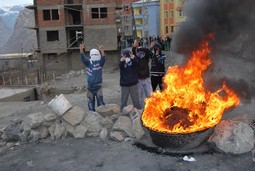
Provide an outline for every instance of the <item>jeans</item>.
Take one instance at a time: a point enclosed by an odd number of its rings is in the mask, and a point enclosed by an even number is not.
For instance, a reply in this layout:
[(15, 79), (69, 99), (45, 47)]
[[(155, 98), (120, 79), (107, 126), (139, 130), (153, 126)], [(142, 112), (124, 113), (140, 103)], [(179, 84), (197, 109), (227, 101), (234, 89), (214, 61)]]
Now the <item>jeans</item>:
[(153, 91), (155, 91), (158, 85), (160, 89), (162, 91), (163, 90), (162, 83), (163, 83), (162, 80), (163, 76), (151, 76), (151, 80)]
[(139, 79), (138, 85), (137, 83), (138, 89), (139, 101), (141, 108), (144, 108), (144, 102), (145, 98), (150, 97), (152, 92), (153, 92), (152, 88), (151, 81), (150, 77), (149, 77), (145, 79)]
[(97, 102), (97, 106), (105, 105), (104, 101), (103, 100), (102, 86), (98, 84), (99, 85), (96, 85), (88, 87), (87, 94), (88, 102), (88, 106), (89, 110), (95, 111), (95, 102)]
[(139, 99), (137, 85), (138, 84), (131, 86), (124, 87), (126, 86), (121, 86), (121, 112), (122, 112), (124, 107), (128, 105), (127, 104), (129, 96), (130, 95), (133, 105), (136, 109), (141, 109), (139, 101)]

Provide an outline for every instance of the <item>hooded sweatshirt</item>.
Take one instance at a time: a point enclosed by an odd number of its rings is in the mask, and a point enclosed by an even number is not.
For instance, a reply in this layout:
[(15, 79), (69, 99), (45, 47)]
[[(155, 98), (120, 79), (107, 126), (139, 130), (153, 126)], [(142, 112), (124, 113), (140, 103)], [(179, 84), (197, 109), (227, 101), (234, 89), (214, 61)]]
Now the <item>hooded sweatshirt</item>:
[(132, 53), (136, 56), (138, 60), (138, 64), (137, 69), (138, 79), (145, 79), (149, 77), (150, 77), (149, 60), (151, 57), (152, 59), (153, 54), (151, 50), (147, 48), (139, 47), (137, 48), (133, 47), (132, 49)]
[(136, 68), (138, 63), (137, 62), (136, 58), (133, 58), (135, 59), (131, 59), (129, 62), (123, 61), (122, 60), (119, 64), (120, 72), (120, 86), (124, 86), (127, 87), (132, 86), (138, 83), (138, 78)]

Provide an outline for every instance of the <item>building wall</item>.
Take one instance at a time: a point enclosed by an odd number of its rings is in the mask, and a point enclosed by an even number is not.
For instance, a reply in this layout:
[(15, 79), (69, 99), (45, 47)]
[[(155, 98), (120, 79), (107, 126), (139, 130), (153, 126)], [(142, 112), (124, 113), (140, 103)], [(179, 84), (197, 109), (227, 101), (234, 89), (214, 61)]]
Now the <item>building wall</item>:
[(116, 25), (101, 25), (96, 27), (92, 26), (84, 26), (84, 36), (86, 47), (86, 51), (91, 49), (92, 48), (96, 48), (98, 44), (103, 44), (106, 50), (107, 51), (116, 50), (117, 48), (117, 29)]
[[(184, 7), (184, 6), (187, 2), (187, 0), (169, 0), (168, 2), (162, 1), (160, 1), (160, 11), (161, 9), (160, 16), (161, 20), (160, 21), (160, 34), (163, 36), (169, 36), (171, 37), (174, 31), (176, 31), (179, 25), (186, 20), (186, 17), (183, 11)], [(180, 10), (182, 11), (182, 15), (180, 17)], [(168, 27), (168, 32), (166, 31), (166, 27)], [(166, 17), (166, 13), (167, 11), (168, 15)]]
[[(66, 32), (64, 27), (49, 27), (45, 28), (40, 28), (39, 31), (39, 36), (41, 53), (43, 54), (52, 53), (62, 53), (67, 52), (67, 47)], [(47, 41), (47, 31), (58, 31), (59, 35), (59, 41)]]
[[(65, 0), (38, 0), (34, 2), (34, 6), (37, 34), (39, 47), (38, 62), (46, 77), (51, 77), (53, 73), (57, 75), (72, 70), (80, 70), (84, 67), (80, 60), (80, 54), (78, 44), (71, 46), (73, 41), (75, 31), (83, 31), (83, 36), (86, 48), (86, 53), (88, 53), (91, 48), (96, 48), (98, 44), (104, 45), (106, 54), (110, 54), (107, 58), (106, 65), (117, 65), (119, 60), (118, 41), (117, 43), (118, 30), (119, 26), (116, 20), (116, 9), (121, 9), (122, 5), (122, 0), (102, 0), (98, 1), (90, 0), (75, 0), (70, 4), (71, 1)], [(100, 18), (92, 19), (91, 14), (91, 8), (104, 8), (107, 7), (107, 18)], [(52, 10), (57, 8), (59, 16), (59, 20), (44, 20), (43, 10)], [(58, 31), (58, 41), (51, 41), (47, 40), (47, 31)], [(70, 11), (80, 11), (81, 22), (77, 25), (76, 23), (69, 21), (76, 15), (80, 13)]]
[(35, 5), (40, 6), (44, 6), (59, 5), (63, 5), (64, 4), (64, 0), (36, 0), (33, 2), (37, 3)]
[(138, 0), (123, 0), (122, 3), (123, 3), (123, 7), (125, 6), (129, 8), (126, 10), (123, 9), (121, 14), (122, 16), (122, 21), (121, 19), (122, 23), (121, 21), (122, 26), (120, 27), (122, 27), (125, 34), (125, 37), (133, 37), (133, 14), (132, 3)]
[[(136, 2), (132, 3), (133, 11), (134, 9), (134, 15), (136, 28), (136, 32), (138, 37), (142, 37), (155, 35), (159, 35), (160, 33), (160, 1), (155, 1), (157, 0), (153, 1), (150, 1), (145, 3), (138, 1), (140, 2)], [(142, 10), (144, 10), (144, 8), (147, 8), (147, 14), (145, 14), (146, 12)], [(147, 36), (145, 32), (146, 30), (148, 31), (148, 35)], [(148, 20), (147, 23), (146, 25), (146, 16)]]
[[(185, 21), (186, 17), (184, 15), (184, 11), (183, 13), (185, 2), (184, 0), (177, 0), (175, 4), (175, 16), (174, 21), (175, 19), (175, 26), (178, 26), (181, 22)], [(180, 15), (180, 11), (181, 11), (182, 15)]]
[[(94, 4), (84, 4), (83, 6), (83, 10), (84, 22), (83, 20), (84, 25), (96, 26), (97, 25), (107, 25), (116, 24), (115, 15), (115, 6), (111, 3), (108, 4), (104, 3), (101, 4), (97, 3), (98, 4), (92, 3)], [(106, 7), (107, 9), (107, 18), (100, 19), (92, 19), (91, 14), (91, 8), (103, 8)]]
[(10, 59), (0, 59), (0, 72), (4, 72), (9, 70), (18, 69), (22, 69), (26, 67), (27, 65), (27, 60), (28, 62), (27, 58), (14, 58)]
[(158, 2), (154, 2), (149, 4), (148, 5), (148, 19), (149, 17), (148, 24), (148, 30), (149, 36), (153, 36), (153, 35), (157, 36), (160, 35), (160, 3)]
[[(64, 8), (63, 6), (53, 5), (49, 6), (46, 6), (38, 7), (37, 13), (38, 17), (38, 24), (41, 28), (44, 27), (48, 27), (63, 26), (65, 25), (65, 21)], [(49, 20), (45, 21), (43, 17), (43, 10), (54, 10), (52, 9), (57, 9), (59, 12), (59, 20)]]

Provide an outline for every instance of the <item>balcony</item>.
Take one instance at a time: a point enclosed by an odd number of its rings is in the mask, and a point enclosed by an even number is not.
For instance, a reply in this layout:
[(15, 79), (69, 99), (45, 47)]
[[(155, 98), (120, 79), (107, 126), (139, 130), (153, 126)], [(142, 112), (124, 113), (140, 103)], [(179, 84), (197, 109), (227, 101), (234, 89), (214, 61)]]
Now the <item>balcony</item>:
[(141, 25), (136, 24), (136, 26), (135, 24), (136, 30), (143, 30), (143, 26)]
[(142, 19), (144, 17), (141, 15), (134, 15), (134, 18), (137, 19)]

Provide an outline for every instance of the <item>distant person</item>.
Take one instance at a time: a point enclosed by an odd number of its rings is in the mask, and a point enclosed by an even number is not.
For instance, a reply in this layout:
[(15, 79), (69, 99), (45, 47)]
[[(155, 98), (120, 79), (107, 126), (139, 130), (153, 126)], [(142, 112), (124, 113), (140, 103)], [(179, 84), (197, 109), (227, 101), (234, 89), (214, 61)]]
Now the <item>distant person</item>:
[(144, 102), (145, 98), (150, 97), (153, 90), (152, 89), (150, 75), (149, 61), (152, 57), (153, 55), (152, 51), (148, 48), (143, 47), (139, 47), (139, 42), (136, 38), (133, 43), (132, 52), (137, 58), (138, 62), (137, 70), (138, 78), (138, 89), (140, 105), (143, 109), (144, 107)]
[(167, 36), (168, 48), (169, 51), (171, 48), (171, 44), (172, 38), (169, 36)]
[(119, 65), (120, 71), (120, 76), (121, 96), (121, 112), (122, 112), (124, 107), (128, 105), (127, 104), (129, 96), (130, 95), (133, 105), (136, 109), (141, 109), (139, 101), (138, 90), (137, 86), (138, 80), (137, 72), (136, 70), (138, 63), (138, 62), (135, 56), (128, 50), (124, 50), (124, 51), (120, 59)]
[(150, 72), (151, 76), (151, 82), (153, 90), (154, 92), (156, 89), (158, 85), (159, 87), (162, 92), (163, 88), (162, 83), (162, 79), (165, 74), (165, 65), (166, 55), (164, 54), (162, 54), (162, 46), (157, 42), (153, 42), (152, 41), (151, 46), (154, 52), (151, 62), (151, 68)]
[(84, 55), (84, 50), (85, 46), (83, 42), (80, 45), (80, 58), (83, 64), (86, 66), (87, 80), (88, 87), (87, 91), (88, 105), (89, 110), (94, 111), (95, 111), (95, 103), (97, 100), (97, 106), (105, 105), (104, 100), (103, 102), (102, 82), (102, 67), (104, 66), (106, 57), (104, 53), (104, 47), (101, 45), (98, 46), (98, 49), (91, 49), (90, 52), (90, 58), (87, 58), (85, 54)]

